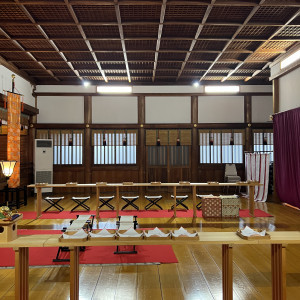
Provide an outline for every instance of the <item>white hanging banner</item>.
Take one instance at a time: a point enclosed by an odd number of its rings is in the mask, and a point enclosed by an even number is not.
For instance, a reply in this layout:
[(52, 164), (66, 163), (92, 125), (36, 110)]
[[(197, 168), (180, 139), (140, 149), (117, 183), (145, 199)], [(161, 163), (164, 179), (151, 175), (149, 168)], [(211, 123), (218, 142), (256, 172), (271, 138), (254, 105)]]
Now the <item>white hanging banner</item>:
[[(247, 180), (260, 182), (263, 185), (259, 186), (255, 186), (254, 199), (256, 201), (265, 202), (267, 199), (268, 192), (269, 176), (270, 154), (266, 153), (245, 153), (245, 167)], [(248, 194), (249, 196), (249, 189)]]

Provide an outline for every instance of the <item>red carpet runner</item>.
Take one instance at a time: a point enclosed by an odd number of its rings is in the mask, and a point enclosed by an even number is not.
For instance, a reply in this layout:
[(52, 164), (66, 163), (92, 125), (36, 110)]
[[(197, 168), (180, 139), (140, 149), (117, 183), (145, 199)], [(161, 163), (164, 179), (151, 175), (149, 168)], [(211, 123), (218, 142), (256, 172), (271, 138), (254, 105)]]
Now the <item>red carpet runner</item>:
[[(137, 254), (121, 254), (115, 255), (116, 246), (100, 246), (86, 247), (85, 251), (80, 252), (80, 264), (112, 264), (145, 263), (177, 263), (178, 261), (173, 250), (171, 245), (149, 245), (145, 246), (136, 246)], [(69, 264), (69, 262), (53, 263), (52, 259), (56, 257), (58, 247), (45, 247), (43, 248), (29, 248), (29, 265), (32, 266), (61, 265)], [(0, 267), (10, 267), (14, 266), (14, 251), (10, 248), (1, 248)], [(60, 234), (61, 230), (18, 230), (18, 234), (22, 235), (37, 234)], [(59, 258), (69, 258), (69, 253), (65, 252)], [(123, 246), (119, 249), (124, 251), (124, 247), (131, 247), (125, 250), (131, 250), (133, 246)]]
[[(138, 211), (134, 210), (126, 210), (124, 211), (120, 211), (120, 215), (135, 215), (139, 218), (170, 218), (174, 215), (172, 210), (142, 210)], [(41, 219), (76, 219), (76, 214), (95, 214), (95, 211), (78, 211), (72, 212), (68, 211), (58, 212), (54, 211), (50, 212), (42, 213)], [(193, 210), (177, 210), (177, 217), (182, 218), (193, 218)], [(100, 218), (116, 218), (116, 211), (106, 210), (100, 210)], [(259, 209), (255, 209), (254, 213), (256, 217), (271, 217), (273, 216)], [(37, 216), (35, 212), (21, 212), (23, 215), (23, 219), (33, 219)], [(245, 210), (241, 209), (238, 215), (242, 218), (250, 217), (249, 210)], [(197, 213), (197, 217), (202, 217), (202, 211), (198, 209)]]

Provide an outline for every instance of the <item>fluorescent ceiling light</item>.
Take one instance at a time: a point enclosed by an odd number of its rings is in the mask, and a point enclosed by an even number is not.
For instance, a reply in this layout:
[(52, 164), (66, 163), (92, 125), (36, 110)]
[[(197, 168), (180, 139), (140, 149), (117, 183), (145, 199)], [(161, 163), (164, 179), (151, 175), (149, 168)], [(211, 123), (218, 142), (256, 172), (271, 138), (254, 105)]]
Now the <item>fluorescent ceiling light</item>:
[(205, 92), (208, 93), (238, 93), (239, 91), (239, 86), (205, 86)]
[(85, 82), (84, 80), (83, 85), (86, 87), (90, 86), (90, 82), (86, 81)]
[(281, 68), (284, 68), (288, 66), (293, 63), (299, 59), (300, 59), (300, 50), (296, 51), (296, 52), (292, 54), (281, 62)]
[(200, 85), (201, 84), (197, 81), (193, 83), (194, 88), (195, 87), (199, 87)]
[(97, 92), (100, 93), (132, 93), (132, 87), (130, 86), (97, 86)]

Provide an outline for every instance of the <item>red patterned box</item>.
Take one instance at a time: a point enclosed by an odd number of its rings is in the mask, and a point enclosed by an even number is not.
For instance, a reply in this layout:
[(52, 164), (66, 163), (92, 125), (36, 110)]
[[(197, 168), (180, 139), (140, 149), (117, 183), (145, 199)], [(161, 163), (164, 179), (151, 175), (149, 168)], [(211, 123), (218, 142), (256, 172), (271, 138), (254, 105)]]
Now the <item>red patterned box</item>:
[(221, 217), (222, 215), (222, 209), (221, 198), (219, 197), (211, 197), (207, 198), (203, 198), (202, 203), (202, 210), (203, 216), (204, 218), (209, 217)]

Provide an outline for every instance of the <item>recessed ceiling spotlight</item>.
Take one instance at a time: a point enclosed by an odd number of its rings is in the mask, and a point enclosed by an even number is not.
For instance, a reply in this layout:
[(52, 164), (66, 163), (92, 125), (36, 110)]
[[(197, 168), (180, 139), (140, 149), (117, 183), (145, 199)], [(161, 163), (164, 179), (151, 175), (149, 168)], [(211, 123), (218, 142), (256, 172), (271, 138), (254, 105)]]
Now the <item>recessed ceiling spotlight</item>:
[(84, 80), (83, 85), (86, 87), (90, 86), (90, 82), (89, 81), (85, 81)]
[(197, 81), (193, 82), (193, 84), (194, 87), (199, 87), (200, 85), (201, 84)]

